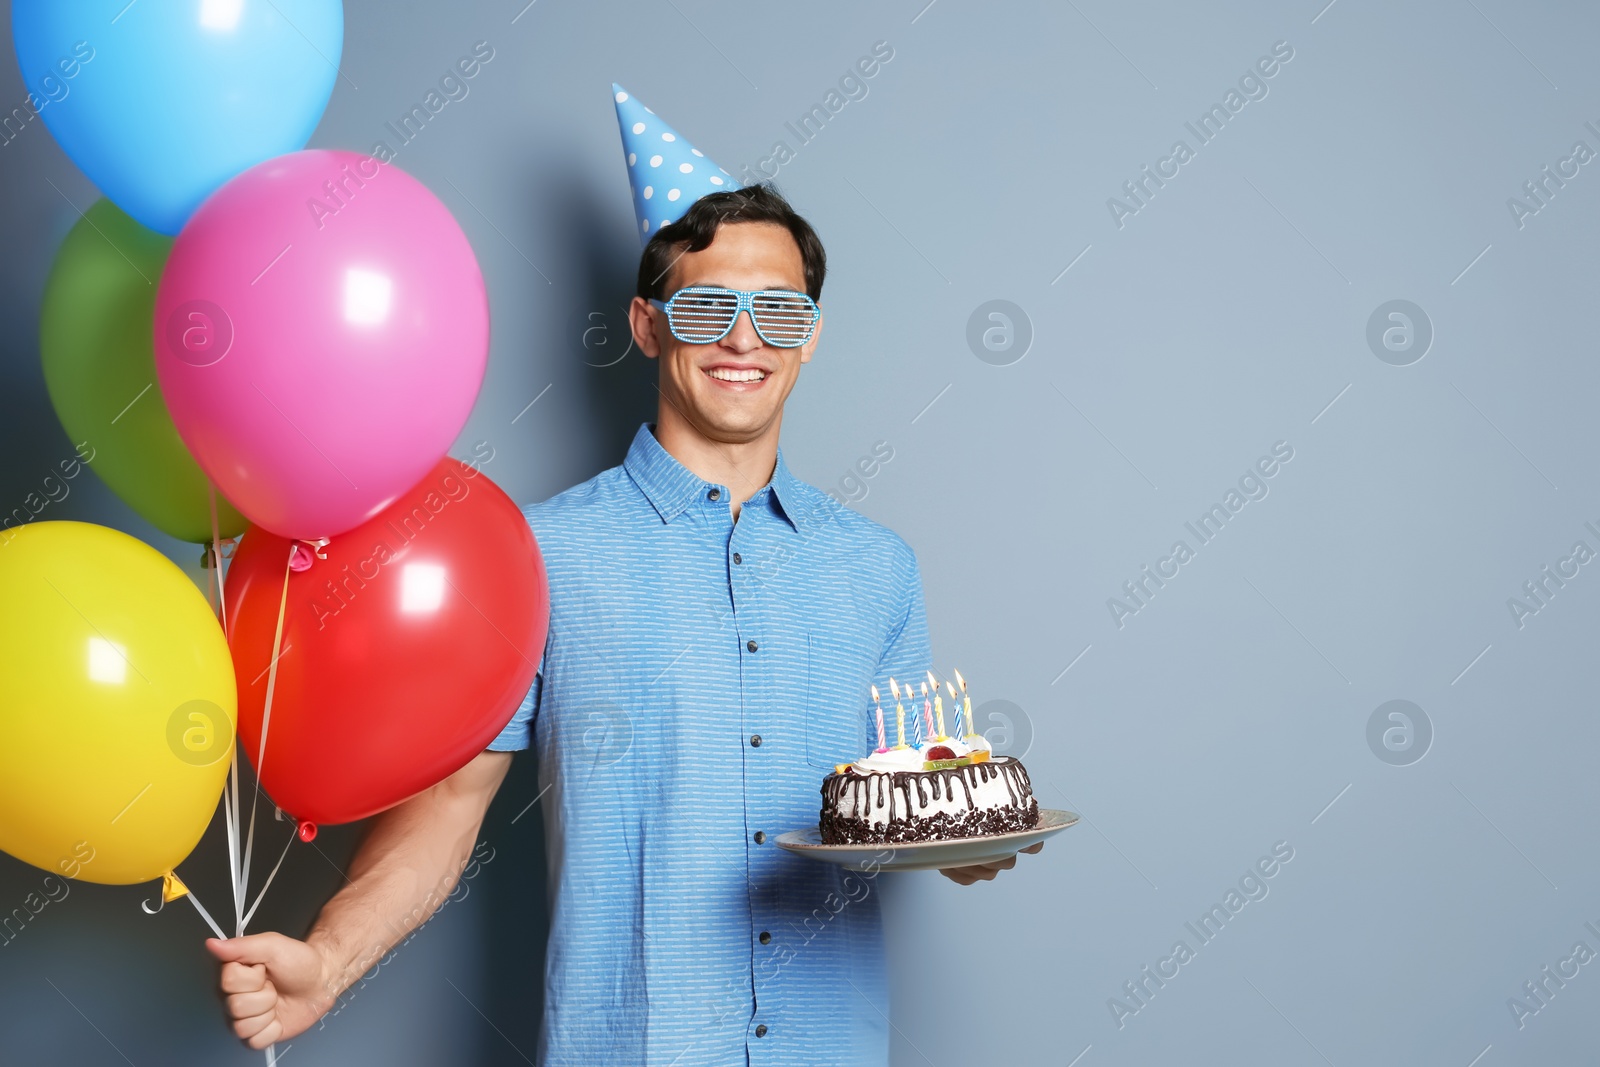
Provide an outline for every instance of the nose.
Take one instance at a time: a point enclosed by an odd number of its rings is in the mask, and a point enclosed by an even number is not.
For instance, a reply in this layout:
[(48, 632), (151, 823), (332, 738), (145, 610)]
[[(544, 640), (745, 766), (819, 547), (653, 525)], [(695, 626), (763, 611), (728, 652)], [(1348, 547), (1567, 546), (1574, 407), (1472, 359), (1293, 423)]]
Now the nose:
[(732, 327), (722, 340), (722, 345), (740, 353), (748, 352), (763, 346), (764, 343), (756, 331), (752, 314), (747, 310), (741, 310), (737, 314)]

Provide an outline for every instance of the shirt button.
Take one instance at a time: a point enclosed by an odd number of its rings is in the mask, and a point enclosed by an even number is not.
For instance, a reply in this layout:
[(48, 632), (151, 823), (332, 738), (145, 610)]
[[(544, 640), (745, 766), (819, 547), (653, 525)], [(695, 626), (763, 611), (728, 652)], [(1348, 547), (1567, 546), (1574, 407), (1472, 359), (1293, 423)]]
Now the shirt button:
[(766, 1024), (758, 1024), (755, 1028), (755, 1033), (757, 1037), (764, 1037), (768, 1031)]
[(720, 499), (720, 489), (716, 488), (711, 488), (708, 493), (708, 499), (712, 501), (716, 501)]
[(759, 844), (763, 844), (766, 838), (764, 831), (757, 830), (753, 835), (755, 843)]
[(752, 653), (756, 652), (758, 648), (758, 643), (752, 639), (747, 642), (747, 650)]
[(759, 939), (762, 944), (767, 944), (771, 942), (772, 937), (769, 931), (761, 931), (759, 935)]
[(742, 563), (742, 558), (740, 553), (734, 552), (732, 557), (733, 563), (737, 565)]
[(759, 734), (751, 735), (750, 743), (752, 747), (760, 747), (762, 743), (762, 739)]

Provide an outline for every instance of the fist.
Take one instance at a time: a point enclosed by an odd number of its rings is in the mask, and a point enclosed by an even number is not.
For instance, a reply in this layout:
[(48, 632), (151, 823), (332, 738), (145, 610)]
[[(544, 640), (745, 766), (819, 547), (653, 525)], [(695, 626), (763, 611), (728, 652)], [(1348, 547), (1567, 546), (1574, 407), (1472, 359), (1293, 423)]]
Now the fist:
[(227, 1016), (236, 1035), (255, 1050), (303, 1033), (334, 1004), (338, 990), (326, 977), (323, 955), (312, 946), (276, 933), (264, 933), (223, 940), (208, 938), (204, 945), (221, 963), (219, 982)]

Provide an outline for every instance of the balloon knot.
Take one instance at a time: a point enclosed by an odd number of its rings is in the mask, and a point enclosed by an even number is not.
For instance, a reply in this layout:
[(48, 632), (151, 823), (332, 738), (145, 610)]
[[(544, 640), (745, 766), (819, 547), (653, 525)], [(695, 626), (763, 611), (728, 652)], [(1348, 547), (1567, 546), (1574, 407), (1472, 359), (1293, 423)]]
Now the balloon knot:
[(304, 842), (309, 843), (314, 840), (317, 834), (317, 825), (309, 820), (299, 822), (298, 833), (299, 838)]
[(289, 568), (296, 572), (303, 572), (311, 567), (315, 559), (327, 559), (325, 549), (329, 541), (327, 537), (311, 540), (301, 539), (296, 541), (292, 548)]
[(238, 541), (232, 537), (219, 539), (215, 544), (208, 542), (202, 544), (202, 553), (200, 565), (203, 569), (210, 569), (214, 567), (218, 558), (217, 547), (221, 549), (220, 558), (224, 560), (232, 559)]

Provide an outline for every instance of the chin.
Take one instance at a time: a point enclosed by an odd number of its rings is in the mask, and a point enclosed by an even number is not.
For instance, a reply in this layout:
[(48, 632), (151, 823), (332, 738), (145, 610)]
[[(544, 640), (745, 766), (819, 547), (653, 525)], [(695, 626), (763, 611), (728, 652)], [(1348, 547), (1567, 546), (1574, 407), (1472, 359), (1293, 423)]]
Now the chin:
[(760, 411), (739, 408), (725, 404), (700, 409), (697, 413), (700, 422), (708, 432), (734, 440), (743, 440), (757, 437), (773, 423), (777, 414), (764, 409)]

